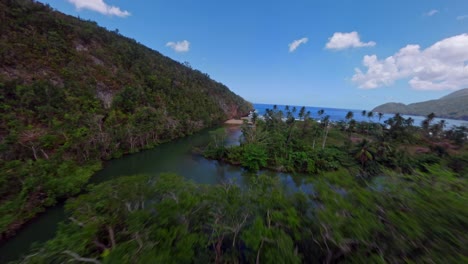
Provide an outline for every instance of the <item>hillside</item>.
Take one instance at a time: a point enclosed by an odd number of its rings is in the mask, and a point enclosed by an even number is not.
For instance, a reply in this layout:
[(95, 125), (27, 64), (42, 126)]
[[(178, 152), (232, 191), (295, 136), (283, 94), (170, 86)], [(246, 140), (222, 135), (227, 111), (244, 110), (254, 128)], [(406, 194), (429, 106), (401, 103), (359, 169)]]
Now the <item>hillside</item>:
[(468, 120), (468, 88), (466, 88), (455, 92), (436, 100), (431, 100), (407, 105), (400, 103), (388, 103), (378, 106), (372, 110), (373, 112), (390, 113), (398, 113), (403, 114), (425, 116), (432, 112), (438, 117), (456, 119)]
[(162, 142), (187, 135), (229, 119), (247, 114), (252, 106), (221, 83), (214, 81), (206, 74), (191, 68), (188, 63), (181, 64), (119, 34), (117, 30), (111, 32), (90, 21), (84, 21), (55, 11), (45, 5), (28, 0), (0, 0), (0, 106), (0, 241), (11, 234), (26, 221), (58, 200), (78, 193), (92, 175), (101, 165), (101, 161), (154, 146)]

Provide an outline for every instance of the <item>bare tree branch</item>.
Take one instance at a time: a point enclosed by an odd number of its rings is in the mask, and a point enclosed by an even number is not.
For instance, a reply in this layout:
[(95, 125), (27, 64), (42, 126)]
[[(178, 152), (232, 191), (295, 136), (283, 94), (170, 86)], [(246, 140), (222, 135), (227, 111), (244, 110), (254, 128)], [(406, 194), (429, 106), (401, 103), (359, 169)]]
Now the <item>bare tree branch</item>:
[(96, 259), (92, 258), (85, 258), (78, 255), (78, 254), (68, 250), (63, 251), (63, 253), (72, 257), (76, 260), (78, 261), (92, 263), (101, 264), (101, 262)]

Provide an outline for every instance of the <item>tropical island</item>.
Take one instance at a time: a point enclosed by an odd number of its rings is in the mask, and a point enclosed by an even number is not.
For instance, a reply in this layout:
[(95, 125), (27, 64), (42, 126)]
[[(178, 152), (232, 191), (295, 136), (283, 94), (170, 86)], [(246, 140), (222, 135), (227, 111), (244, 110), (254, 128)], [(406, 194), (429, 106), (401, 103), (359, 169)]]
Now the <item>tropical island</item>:
[[(468, 261), (468, 207), (468, 128), (463, 125), (448, 126), (446, 121), (435, 117), (455, 117), (453, 111), (463, 112), (467, 89), (460, 90), (439, 100), (456, 107), (447, 114), (438, 111), (406, 112), (398, 110), (390, 117), (382, 113), (392, 113), (385, 108), (345, 112), (340, 118), (332, 120), (328, 108), (312, 112), (309, 107), (271, 105), (261, 115), (251, 103), (187, 62), (178, 62), (123, 35), (117, 30), (108, 30), (91, 21), (64, 14), (45, 4), (28, 0), (0, 0), (0, 225), (0, 262), (27, 263), (372, 263), (463, 263)], [(333, 34), (325, 49), (343, 49), (338, 40), (360, 37), (357, 32)], [(124, 16), (130, 14), (99, 0), (105, 8), (95, 5), (84, 7)], [(355, 40), (347, 44), (356, 48), (376, 46), (376, 42)], [(356, 75), (369, 87), (377, 83), (358, 69)], [(309, 40), (303, 37), (289, 44), (290, 54)], [(188, 42), (168, 42), (167, 47), (187, 51)], [(423, 115), (424, 119), (420, 124), (404, 113)], [(380, 61), (367, 58), (369, 69)]]

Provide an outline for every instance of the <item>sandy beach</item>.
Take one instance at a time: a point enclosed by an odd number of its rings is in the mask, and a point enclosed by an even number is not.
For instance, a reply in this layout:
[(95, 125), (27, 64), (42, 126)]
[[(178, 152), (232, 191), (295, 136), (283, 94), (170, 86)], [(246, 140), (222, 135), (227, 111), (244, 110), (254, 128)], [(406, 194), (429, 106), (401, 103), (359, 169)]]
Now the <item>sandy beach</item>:
[(250, 117), (243, 117), (240, 119), (230, 119), (225, 122), (225, 124), (234, 125), (242, 125), (244, 122), (245, 119), (248, 123), (250, 121), (249, 118)]

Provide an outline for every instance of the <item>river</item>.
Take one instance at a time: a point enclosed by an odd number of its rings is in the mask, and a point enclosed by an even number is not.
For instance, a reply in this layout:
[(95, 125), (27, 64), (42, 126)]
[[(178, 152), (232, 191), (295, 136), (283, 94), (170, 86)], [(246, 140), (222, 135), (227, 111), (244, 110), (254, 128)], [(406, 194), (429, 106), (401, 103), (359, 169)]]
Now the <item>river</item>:
[[(248, 177), (254, 176), (239, 167), (206, 159), (199, 155), (192, 153), (194, 148), (206, 145), (210, 139), (210, 133), (213, 129), (208, 129), (193, 135), (160, 145), (155, 148), (108, 161), (104, 164), (103, 169), (98, 172), (91, 178), (90, 183), (94, 184), (114, 179), (122, 176), (140, 174), (157, 175), (164, 172), (173, 172), (200, 184), (216, 184), (233, 181), (241, 185), (246, 184)], [(33, 243), (40, 243), (53, 238), (59, 223), (67, 219), (62, 203), (47, 210), (25, 226), (11, 239), (0, 245), (0, 264), (15, 260), (28, 253), (29, 249)], [(265, 173), (280, 177), (286, 187), (294, 191), (301, 189), (309, 192), (310, 186), (302, 183), (304, 178), (300, 175), (293, 176), (289, 174), (263, 171)], [(227, 136), (225, 141), (227, 145), (237, 144), (241, 133), (239, 126), (225, 126)]]

